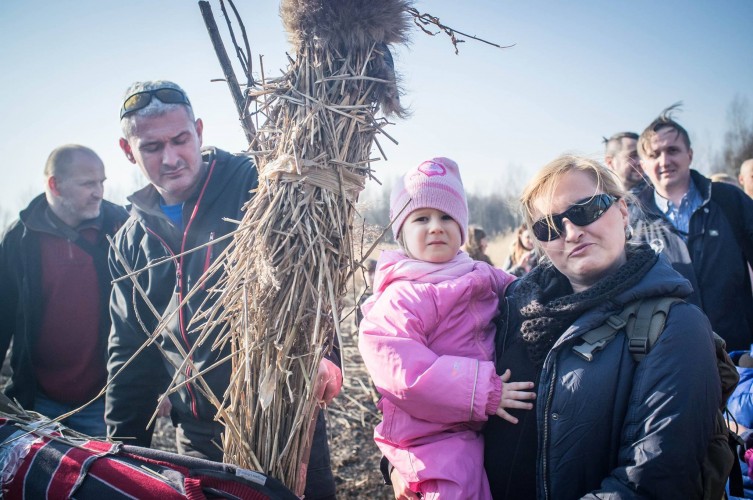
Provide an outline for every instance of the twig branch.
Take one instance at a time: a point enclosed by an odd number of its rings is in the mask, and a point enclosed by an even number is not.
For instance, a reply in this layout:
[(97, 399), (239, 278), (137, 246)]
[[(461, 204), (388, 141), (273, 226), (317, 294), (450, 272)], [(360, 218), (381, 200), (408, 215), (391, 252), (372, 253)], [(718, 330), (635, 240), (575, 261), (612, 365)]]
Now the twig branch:
[(241, 124), (246, 136), (249, 146), (253, 141), (256, 132), (254, 126), (247, 112), (247, 102), (241, 90), (223, 43), (209, 3), (208, 1), (200, 1), (199, 5), (209, 35), (219, 61), (232, 96), (235, 103)]
[(456, 56), (459, 52), (458, 43), (465, 43), (465, 40), (460, 39), (455, 35), (458, 35), (478, 41), (501, 49), (513, 47), (515, 44), (508, 45), (504, 46), (454, 29), (441, 23), (438, 17), (425, 13), (421, 14), (416, 8), (408, 8), (407, 10), (414, 18), (414, 23), (425, 33), (431, 36), (437, 35), (424, 26), (435, 26), (450, 37), (452, 43), (455, 48)]

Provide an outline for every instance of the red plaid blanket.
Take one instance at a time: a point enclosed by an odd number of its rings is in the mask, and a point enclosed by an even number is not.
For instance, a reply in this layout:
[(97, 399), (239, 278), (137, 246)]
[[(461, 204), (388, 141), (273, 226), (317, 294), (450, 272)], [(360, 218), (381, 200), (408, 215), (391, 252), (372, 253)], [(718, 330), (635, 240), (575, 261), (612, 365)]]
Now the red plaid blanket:
[(181, 456), (175, 454), (92, 439), (78, 439), (65, 436), (61, 426), (55, 425), (29, 432), (21, 428), (17, 422), (0, 418), (0, 485), (3, 499), (60, 499), (74, 497), (78, 499), (143, 499), (156, 498), (162, 500), (222, 498), (234, 498), (255, 500), (276, 499), (297, 499), (294, 495), (277, 481), (262, 474), (229, 465)]

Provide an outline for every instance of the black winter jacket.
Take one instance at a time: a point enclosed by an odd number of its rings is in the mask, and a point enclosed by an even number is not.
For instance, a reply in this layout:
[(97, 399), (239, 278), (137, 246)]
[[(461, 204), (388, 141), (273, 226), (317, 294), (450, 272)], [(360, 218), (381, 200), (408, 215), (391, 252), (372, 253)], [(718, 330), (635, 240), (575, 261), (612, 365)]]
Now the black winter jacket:
[(580, 336), (598, 326), (633, 300), (657, 296), (686, 297), (691, 291), (688, 282), (672, 269), (664, 256), (660, 259), (634, 287), (582, 314), (558, 339), (538, 372), (528, 359), (521, 333), (520, 301), (512, 284), (505, 299), (500, 305), (502, 313), (497, 335), (497, 373), (511, 369), (512, 381), (535, 380), (537, 395), (534, 411), (511, 410), (521, 421), (514, 426), (495, 416), (491, 417), (485, 430), (485, 466), (494, 498), (506, 500), (528, 498), (567, 500), (579, 498), (643, 498), (684, 499), (701, 498), (700, 465), (705, 454), (721, 399), (721, 392), (710, 325), (698, 307), (685, 303), (675, 304), (670, 310), (664, 331), (645, 359), (638, 363), (629, 352), (625, 334), (621, 332), (588, 362), (574, 352), (573, 347), (582, 343)]
[[(703, 203), (691, 216), (687, 238), (687, 247), (692, 265), (692, 278), (688, 276), (690, 270), (678, 268), (685, 276), (696, 282), (701, 307), (708, 317), (715, 332), (726, 341), (728, 351), (749, 350), (753, 341), (753, 294), (745, 257), (742, 248), (743, 242), (738, 242), (732, 227), (733, 223), (740, 224), (748, 246), (753, 247), (753, 202), (742, 190), (724, 183), (714, 183), (696, 171), (691, 170), (691, 178), (704, 199)], [(650, 220), (666, 219), (656, 206), (653, 189), (646, 189), (641, 194), (640, 198), (647, 216)], [(717, 202), (712, 199), (712, 189), (715, 197), (735, 199), (731, 205), (741, 207), (740, 214), (735, 214), (736, 220), (731, 222)], [(665, 224), (674, 229), (668, 219)]]
[[(180, 311), (177, 304), (194, 288), (204, 272), (229, 244), (229, 238), (179, 257), (182, 253), (220, 238), (236, 229), (237, 225), (222, 219), (241, 220), (243, 207), (258, 183), (257, 172), (249, 157), (232, 155), (217, 149), (205, 149), (202, 156), (208, 166), (196, 192), (183, 204), (183, 232), (160, 211), (158, 192), (151, 184), (128, 198), (132, 203), (131, 216), (115, 237), (119, 256), (112, 250), (109, 259), (113, 280), (154, 263), (162, 262), (138, 275), (138, 281), (156, 311), (156, 316), (129, 278), (114, 283), (110, 307), (113, 327), (110, 336), (108, 370), (111, 382), (107, 392), (105, 417), (110, 435), (119, 438), (133, 437), (128, 443), (149, 447), (153, 428), (147, 429), (147, 423), (156, 406), (158, 396), (165, 391), (177, 368), (184, 365), (184, 355), (191, 350), (198, 335), (195, 324), (188, 330), (189, 323), (219, 276), (204, 285)], [(216, 410), (196, 383), (189, 383), (170, 397), (176, 420), (191, 418), (207, 422), (213, 422)], [(212, 351), (212, 341), (207, 341), (195, 349), (190, 358), (197, 370), (203, 370), (229, 354), (229, 347)], [(225, 363), (202, 375), (220, 402), (229, 383), (230, 363)], [(167, 322), (155, 342), (143, 350), (133, 362), (121, 371), (127, 362), (157, 328), (161, 318)], [(177, 378), (179, 384), (195, 374), (189, 367), (184, 366)], [(180, 344), (180, 350), (171, 337)]]
[[(11, 225), (0, 243), (0, 366), (4, 360), (12, 338), (13, 344), (11, 357), (12, 377), (5, 391), (8, 396), (17, 399), (25, 409), (33, 410), (38, 387), (32, 363), (32, 358), (43, 315), (42, 300), (41, 251), (39, 241), (40, 232), (67, 239), (74, 244), (81, 238), (78, 232), (64, 224), (51, 214), (45, 194), (36, 197), (20, 214), (20, 219)], [(93, 246), (84, 241), (81, 247), (92, 255), (99, 283), (100, 299), (100, 314), (99, 337), (102, 358), (106, 359), (107, 340), (110, 329), (110, 319), (108, 308), (110, 293), (110, 275), (107, 263), (109, 244), (105, 235), (113, 236), (127, 218), (127, 211), (122, 207), (103, 200), (99, 218), (91, 221), (85, 221), (81, 227), (96, 226), (100, 228), (99, 238)]]

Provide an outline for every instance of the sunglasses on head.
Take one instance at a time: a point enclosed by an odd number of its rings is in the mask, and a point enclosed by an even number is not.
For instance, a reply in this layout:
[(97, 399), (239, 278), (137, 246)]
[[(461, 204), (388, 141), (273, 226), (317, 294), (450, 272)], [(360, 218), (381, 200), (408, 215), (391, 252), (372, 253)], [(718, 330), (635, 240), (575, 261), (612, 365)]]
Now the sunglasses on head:
[(160, 89), (142, 91), (131, 94), (124, 101), (120, 113), (121, 119), (128, 114), (147, 107), (150, 103), (153, 97), (166, 104), (183, 104), (191, 107), (190, 102), (185, 94), (180, 90), (173, 88), (158, 88)]
[(535, 237), (540, 241), (545, 242), (557, 239), (564, 231), (563, 221), (565, 218), (575, 225), (583, 227), (589, 225), (597, 220), (613, 205), (617, 198), (611, 195), (604, 193), (578, 201), (562, 213), (544, 217), (535, 222), (531, 228)]

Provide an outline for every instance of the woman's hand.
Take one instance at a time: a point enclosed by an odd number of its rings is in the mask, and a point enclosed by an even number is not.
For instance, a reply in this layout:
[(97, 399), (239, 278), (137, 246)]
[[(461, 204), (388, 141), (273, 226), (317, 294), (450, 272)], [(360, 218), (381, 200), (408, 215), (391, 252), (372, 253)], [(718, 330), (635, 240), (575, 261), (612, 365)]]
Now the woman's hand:
[(533, 408), (533, 404), (525, 401), (535, 399), (536, 395), (535, 391), (526, 391), (526, 389), (533, 389), (535, 383), (531, 382), (507, 382), (511, 377), (511, 372), (508, 368), (500, 378), (502, 382), (502, 396), (496, 415), (514, 424), (518, 423), (518, 419), (508, 413), (504, 408), (512, 408), (525, 409), (529, 410)]
[(390, 474), (390, 478), (392, 483), (394, 494), (394, 498), (397, 500), (406, 500), (419, 499), (418, 494), (410, 490), (407, 484), (397, 470), (393, 468)]

